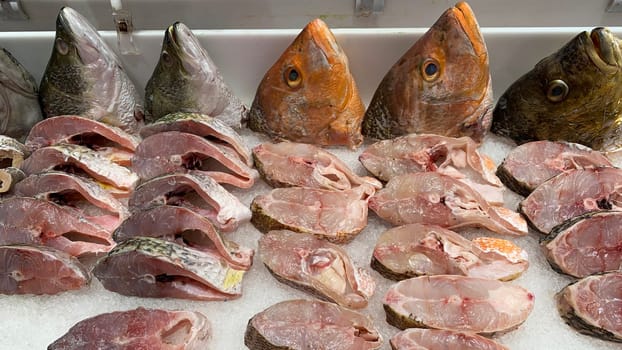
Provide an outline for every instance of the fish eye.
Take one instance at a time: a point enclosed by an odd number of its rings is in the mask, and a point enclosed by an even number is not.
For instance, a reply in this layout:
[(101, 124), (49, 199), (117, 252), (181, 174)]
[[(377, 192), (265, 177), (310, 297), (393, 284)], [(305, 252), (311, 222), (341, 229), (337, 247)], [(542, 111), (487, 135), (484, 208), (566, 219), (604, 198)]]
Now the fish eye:
[(66, 55), (69, 51), (69, 46), (67, 42), (60, 38), (57, 38), (55, 42), (55, 45), (58, 52), (62, 55)]
[(567, 96), (569, 89), (566, 83), (562, 80), (557, 79), (550, 82), (548, 87), (547, 94), (547, 98), (552, 102), (559, 102), (564, 100)]
[(440, 65), (438, 61), (434, 59), (430, 58), (424, 61), (421, 67), (421, 72), (424, 79), (429, 82), (436, 80), (439, 77), (440, 73)]
[(168, 66), (170, 66), (172, 63), (172, 59), (170, 55), (167, 51), (162, 51), (162, 59), (164, 63)]
[(286, 69), (284, 75), (285, 82), (286, 82), (289, 87), (294, 88), (298, 87), (301, 83), (302, 81), (302, 77), (299, 71), (294, 67), (289, 67), (291, 68)]

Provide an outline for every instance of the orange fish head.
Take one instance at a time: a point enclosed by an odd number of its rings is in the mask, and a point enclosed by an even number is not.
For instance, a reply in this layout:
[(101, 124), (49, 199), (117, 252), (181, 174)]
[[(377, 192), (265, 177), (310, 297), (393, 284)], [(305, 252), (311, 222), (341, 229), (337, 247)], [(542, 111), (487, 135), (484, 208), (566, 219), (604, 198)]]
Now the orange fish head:
[(325, 23), (318, 18), (308, 24), (265, 75), (258, 88), (249, 118), (249, 127), (254, 130), (266, 133), (272, 137), (325, 145), (343, 144), (353, 146), (361, 143), (360, 128), (364, 108), (356, 86), (349, 70), (348, 59)]
[(366, 118), (374, 118), (370, 113), (385, 113), (389, 115), (376, 117), (387, 121), (392, 127), (391, 137), (414, 132), (431, 133), (454, 137), (470, 136), (479, 141), (491, 123), (492, 95), (487, 49), (474, 14), (467, 3), (461, 1), (456, 6), (446, 10), (426, 33), (406, 52), (387, 74), (379, 87), (367, 113)]

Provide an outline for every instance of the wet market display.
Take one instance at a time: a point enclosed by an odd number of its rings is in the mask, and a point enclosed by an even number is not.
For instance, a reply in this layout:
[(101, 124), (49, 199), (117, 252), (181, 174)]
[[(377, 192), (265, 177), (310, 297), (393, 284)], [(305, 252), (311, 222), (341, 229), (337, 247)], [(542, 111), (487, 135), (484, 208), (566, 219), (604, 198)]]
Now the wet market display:
[[(55, 27), (21, 40), (0, 35), (0, 205), (0, 310), (0, 348), (80, 349), (87, 345), (120, 349), (524, 349), (553, 348), (613, 350), (622, 342), (621, 292), (622, 288), (622, 173), (621, 169), (622, 43), (618, 27), (557, 31), (555, 45), (524, 58), (532, 67), (516, 75), (500, 58), (500, 41), (511, 47), (503, 31), (479, 26), (474, 8), (462, 1), (405, 31), (331, 28), (331, 16), (312, 15), (296, 29), (232, 31), (211, 31), (186, 25), (183, 18), (173, 18), (160, 29), (135, 32), (136, 55), (118, 54), (114, 33), (103, 32), (87, 13), (68, 7), (58, 8)], [(43, 49), (30, 57), (22, 53), (30, 45)], [(394, 45), (392, 50), (374, 49), (384, 43)], [(364, 56), (365, 39), (372, 55)]]

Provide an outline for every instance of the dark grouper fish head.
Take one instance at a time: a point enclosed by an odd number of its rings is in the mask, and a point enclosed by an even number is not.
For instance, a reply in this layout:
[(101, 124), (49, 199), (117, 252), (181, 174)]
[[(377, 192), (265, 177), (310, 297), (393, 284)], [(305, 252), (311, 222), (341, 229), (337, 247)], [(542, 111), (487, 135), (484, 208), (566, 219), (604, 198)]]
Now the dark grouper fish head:
[(143, 115), (142, 100), (131, 81), (122, 68), (119, 58), (102, 39), (95, 28), (79, 13), (68, 7), (63, 7), (59, 12), (56, 23), (56, 35), (51, 56), (40, 85), (40, 98), (45, 116), (50, 117), (60, 115), (79, 115), (115, 126), (133, 133), (137, 132), (142, 124)]
[(205, 114), (222, 120), (229, 126), (236, 127), (240, 125), (240, 120), (246, 117), (247, 109), (225, 82), (219, 70), (197, 38), (187, 26), (180, 22), (176, 22), (165, 31), (160, 58), (146, 87), (146, 109), (148, 113), (148, 121), (154, 121), (167, 114), (178, 112), (195, 112)]
[(605, 28), (596, 28), (589, 32), (580, 33), (556, 52), (537, 63), (535, 67), (512, 84), (500, 98), (494, 110), (491, 130), (497, 134), (509, 137), (519, 143), (535, 140), (562, 140), (579, 143), (605, 151), (613, 151), (622, 147), (622, 69), (622, 53), (620, 47), (620, 40)]

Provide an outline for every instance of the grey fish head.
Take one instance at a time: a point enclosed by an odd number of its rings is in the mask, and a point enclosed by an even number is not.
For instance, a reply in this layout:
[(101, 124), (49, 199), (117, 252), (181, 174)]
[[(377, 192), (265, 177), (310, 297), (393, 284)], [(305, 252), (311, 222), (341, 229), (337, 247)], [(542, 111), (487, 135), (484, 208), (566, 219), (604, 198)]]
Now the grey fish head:
[(192, 31), (184, 23), (176, 22), (165, 31), (160, 58), (156, 67), (146, 86), (146, 96), (147, 110), (152, 121), (168, 114), (181, 111), (186, 112), (196, 112), (223, 119), (230, 126), (237, 126), (242, 116), (246, 113), (246, 109), (240, 100), (233, 93), (224, 81), (217, 67)]
[(103, 40), (96, 30), (86, 18), (76, 11), (69, 7), (63, 7), (59, 12), (56, 23), (56, 34), (54, 50), (57, 53), (64, 56), (70, 56), (82, 64), (90, 64), (96, 61), (102, 57), (106, 60), (114, 62), (120, 66), (119, 58)]
[(20, 94), (36, 98), (37, 90), (37, 83), (32, 75), (14, 58), (10, 52), (3, 48), (0, 51), (0, 84)]
[[(617, 129), (622, 119), (622, 106), (619, 102), (622, 98), (622, 57), (619, 39), (605, 28), (595, 28), (590, 32), (584, 31), (576, 36), (557, 51), (538, 62), (533, 69), (514, 82), (499, 99), (493, 112), (492, 132), (509, 137), (519, 143), (537, 140), (561, 140), (579, 143), (598, 149), (603, 149), (604, 143), (622, 144), (622, 132)], [(612, 142), (605, 140), (613, 138)]]

